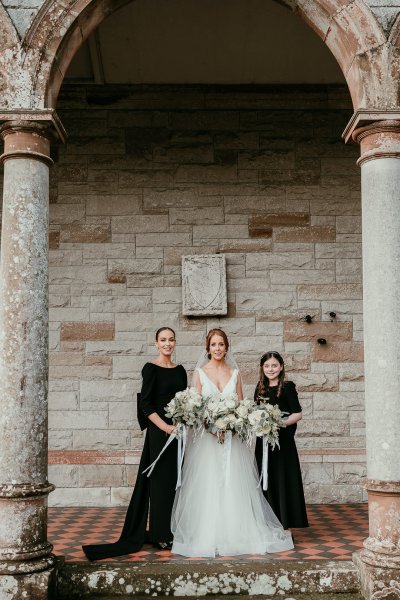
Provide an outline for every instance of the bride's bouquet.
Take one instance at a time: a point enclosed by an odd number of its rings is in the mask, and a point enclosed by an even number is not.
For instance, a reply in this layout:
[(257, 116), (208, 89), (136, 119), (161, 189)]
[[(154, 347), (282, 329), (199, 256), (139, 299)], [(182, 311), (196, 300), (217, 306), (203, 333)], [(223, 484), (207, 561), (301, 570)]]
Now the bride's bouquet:
[(225, 434), (228, 432), (236, 433), (242, 441), (249, 441), (248, 422), (248, 415), (253, 403), (246, 399), (240, 402), (236, 392), (225, 397), (218, 394), (206, 396), (204, 399), (204, 421), (208, 431), (217, 435), (218, 443), (224, 443), (225, 439)]
[(192, 428), (197, 432), (203, 427), (204, 417), (203, 399), (201, 394), (196, 389), (192, 387), (176, 393), (174, 397), (167, 405), (165, 410), (167, 417), (171, 418), (174, 424), (181, 424)]
[(251, 434), (257, 437), (263, 437), (266, 443), (270, 444), (273, 450), (277, 444), (279, 448), (279, 431), (280, 427), (285, 427), (284, 413), (279, 409), (278, 405), (273, 405), (267, 402), (268, 399), (262, 398), (260, 399), (265, 402), (260, 405), (254, 404), (253, 408), (249, 413), (247, 418), (249, 427)]

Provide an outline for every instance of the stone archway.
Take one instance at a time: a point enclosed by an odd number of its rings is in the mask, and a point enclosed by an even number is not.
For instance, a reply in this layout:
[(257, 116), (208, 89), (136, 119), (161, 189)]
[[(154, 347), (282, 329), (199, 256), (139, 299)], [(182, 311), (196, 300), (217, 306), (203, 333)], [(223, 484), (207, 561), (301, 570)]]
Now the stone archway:
[[(20, 254), (27, 276), (14, 290), (22, 298), (20, 315), (27, 314), (26, 324), (40, 319), (45, 332), (46, 302), (37, 303), (38, 315), (32, 314), (29, 296), (35, 292), (34, 282), (37, 268), (41, 269), (43, 289), (46, 284), (46, 265), (43, 259), (46, 247), (45, 223), (47, 213), (50, 128), (61, 130), (54, 113), (59, 89), (70, 61), (87, 36), (111, 13), (126, 4), (128, 0), (80, 0), (43, 4), (21, 45), (9, 18), (5, 15), (4, 37), (6, 48), (15, 50), (4, 54), (1, 73), (4, 80), (4, 105), (9, 115), (2, 118), (12, 122), (2, 131), (7, 145), (3, 160), (7, 163), (5, 203), (10, 208), (3, 247), (11, 250), (5, 253), (4, 272), (12, 275), (13, 239), (31, 239), (30, 249)], [(396, 185), (387, 185), (387, 173), (392, 181), (399, 181), (400, 129), (398, 121), (384, 121), (387, 110), (398, 108), (396, 74), (386, 66), (397, 64), (398, 35), (394, 34), (388, 41), (375, 18), (364, 3), (356, 0), (283, 0), (284, 4), (299, 15), (321, 38), (331, 50), (345, 75), (356, 110), (369, 110), (371, 115), (363, 120), (379, 122), (361, 129), (362, 115), (356, 116), (349, 130), (362, 145), (365, 194), (365, 223), (369, 225), (367, 242), (383, 251), (377, 257), (370, 253), (365, 264), (366, 288), (380, 291), (388, 281), (384, 265), (395, 265), (398, 258), (399, 223), (396, 218)], [(12, 550), (2, 548), (7, 563), (1, 573), (15, 573), (15, 562), (18, 566), (19, 582), (24, 576), (27, 582), (24, 589), (35, 589), (36, 596), (44, 599), (52, 565), (49, 546), (45, 538), (45, 499), (51, 487), (45, 482), (45, 442), (37, 439), (28, 448), (35, 448), (39, 457), (37, 470), (31, 468), (30, 458), (25, 464), (33, 481), (28, 485), (12, 484), (1, 490), (6, 506), (20, 502), (22, 516), (16, 528), (8, 533), (13, 541)], [(379, 481), (369, 486), (374, 498), (374, 512), (371, 516), (371, 536), (364, 559), (368, 565), (364, 589), (371, 597), (376, 589), (373, 570), (397, 565), (398, 555), (394, 541), (388, 554), (386, 540), (382, 538), (379, 527), (389, 513), (395, 523), (399, 492), (397, 480), (386, 486)], [(396, 340), (393, 330), (397, 308), (394, 298), (400, 276), (391, 268), (391, 296), (375, 326), (366, 342), (372, 353), (387, 350), (378, 330), (380, 326)], [(40, 373), (40, 384), (45, 388), (46, 332), (41, 340), (41, 354), (35, 354), (38, 346), (23, 348), (28, 356), (35, 356), (34, 366)], [(26, 395), (34, 394), (37, 379), (28, 376), (22, 355), (18, 374), (20, 386)], [(15, 313), (6, 333), (8, 344), (16, 346), (24, 344), (24, 338), (16, 325)], [(45, 392), (37, 395), (40, 406), (36, 409), (33, 402), (28, 416), (33, 422), (40, 414), (45, 421)], [(34, 218), (30, 224), (24, 217), (24, 210), (32, 197), (36, 198)], [(374, 207), (377, 199), (386, 201), (382, 220), (376, 223)], [(390, 406), (397, 400), (397, 380), (394, 375), (391, 387)], [(388, 456), (382, 452), (379, 461), (370, 460), (375, 474)], [(17, 598), (22, 590), (11, 576), (15, 589), (10, 588), (10, 598)], [(393, 345), (392, 373), (397, 373), (396, 353)], [(387, 461), (385, 479), (391, 472), (391, 462)], [(9, 392), (16, 399), (20, 393), (16, 388)], [(399, 119), (399, 113), (391, 112), (391, 119)], [(383, 434), (395, 436), (381, 425)], [(26, 473), (22, 473), (21, 480), (28, 481)], [(369, 308), (372, 317), (374, 307), (371, 301)], [(38, 227), (42, 233), (38, 244)], [(39, 434), (46, 436), (43, 426)], [(45, 296), (38, 289), (37, 297)], [(385, 530), (390, 530), (391, 520)], [(10, 420), (16, 416), (10, 412)], [(13, 373), (10, 366), (10, 381)], [(26, 524), (30, 518), (30, 529)]]
[[(386, 87), (383, 95), (381, 85), (388, 85), (387, 80), (380, 82), (379, 74), (380, 64), (385, 58), (386, 39), (382, 29), (366, 5), (353, 0), (346, 2), (342, 0), (315, 0), (311, 2), (287, 0), (283, 0), (283, 4), (292, 10), (312, 28), (330, 49), (337, 61), (347, 81), (355, 108), (375, 107), (380, 106), (383, 98), (390, 103), (392, 94)], [(130, 1), (128, 0), (80, 0), (76, 3), (70, 2), (66, 5), (60, 1), (45, 6), (38, 13), (25, 38), (24, 45), (27, 55), (25, 63), (32, 75), (31, 92), (31, 106), (37, 108), (55, 108), (59, 90), (69, 64), (78, 49), (94, 29), (110, 14)]]

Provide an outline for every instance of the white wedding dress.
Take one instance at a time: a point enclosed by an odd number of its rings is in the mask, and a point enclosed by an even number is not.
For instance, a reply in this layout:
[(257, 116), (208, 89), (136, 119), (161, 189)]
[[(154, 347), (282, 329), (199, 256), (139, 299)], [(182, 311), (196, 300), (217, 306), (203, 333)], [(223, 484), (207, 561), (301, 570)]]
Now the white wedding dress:
[[(172, 513), (171, 529), (174, 535), (172, 553), (193, 557), (214, 557), (218, 555), (227, 556), (249, 554), (260, 554), (285, 551), (293, 548), (291, 534), (285, 531), (265, 499), (261, 489), (258, 485), (258, 474), (254, 457), (254, 448), (250, 448), (236, 436), (232, 437), (230, 460), (226, 457), (229, 444), (219, 444), (215, 435), (206, 432), (196, 437), (189, 433), (184, 461), (181, 486), (177, 492)], [(198, 370), (203, 395), (218, 394), (224, 397), (236, 391), (238, 371), (234, 370), (230, 379), (221, 394), (203, 370)], [(229, 462), (228, 476), (226, 478), (226, 466)]]

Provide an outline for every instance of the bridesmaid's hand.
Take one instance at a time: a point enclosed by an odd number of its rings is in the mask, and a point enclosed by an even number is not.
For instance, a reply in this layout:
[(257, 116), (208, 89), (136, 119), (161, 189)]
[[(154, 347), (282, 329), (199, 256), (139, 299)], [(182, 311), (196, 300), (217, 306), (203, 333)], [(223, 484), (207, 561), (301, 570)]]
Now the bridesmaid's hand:
[(166, 424), (166, 428), (164, 430), (167, 436), (171, 434), (175, 431), (176, 427), (176, 426), (168, 424)]

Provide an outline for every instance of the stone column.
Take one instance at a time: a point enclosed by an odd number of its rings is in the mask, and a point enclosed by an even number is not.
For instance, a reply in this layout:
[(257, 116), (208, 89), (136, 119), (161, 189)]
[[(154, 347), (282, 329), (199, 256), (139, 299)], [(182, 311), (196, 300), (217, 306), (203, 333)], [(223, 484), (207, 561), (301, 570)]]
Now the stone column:
[(28, 598), (32, 600), (47, 598), (52, 581), (55, 559), (51, 552), (53, 547), (47, 540), (47, 495), (54, 488), (47, 480), (47, 424), (48, 418), (47, 399), (48, 377), (48, 218), (50, 143), (51, 130), (49, 123), (18, 120), (4, 124), (0, 131), (4, 141), (4, 153), (1, 158), (4, 165), (4, 184), (0, 275), (0, 380), (1, 384), (0, 415), (0, 597), (9, 600)]
[(364, 549), (354, 557), (360, 569), (363, 595), (367, 598), (400, 598), (400, 395), (400, 120), (376, 121), (354, 129), (351, 136), (361, 147), (360, 165), (362, 181), (362, 220), (365, 375), (367, 466), (367, 479), (365, 486), (368, 491), (369, 519), (369, 536), (364, 542)]

